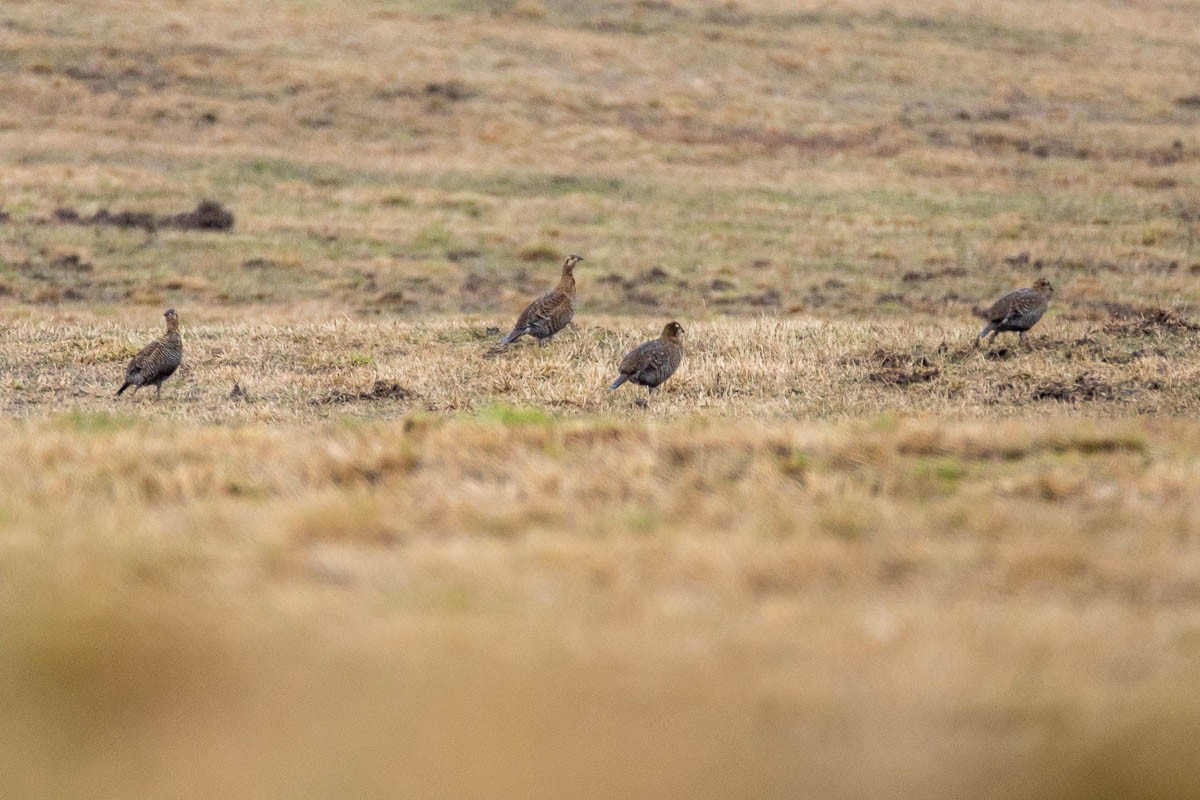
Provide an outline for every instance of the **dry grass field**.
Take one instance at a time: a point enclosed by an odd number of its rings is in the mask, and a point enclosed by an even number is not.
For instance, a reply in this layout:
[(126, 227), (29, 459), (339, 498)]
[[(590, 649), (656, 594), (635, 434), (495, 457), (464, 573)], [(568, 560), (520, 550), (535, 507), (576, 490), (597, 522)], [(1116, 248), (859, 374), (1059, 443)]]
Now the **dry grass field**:
[[(0, 797), (1196, 798), (1200, 789), (1200, 163), (1197, 10), (1188, 3), (701, 0), (341, 0), (196, 0), (189, 2), (6, 0), (0, 15)], [(492, 347), (525, 303), (553, 284), (565, 254), (581, 253), (576, 323), (547, 346)], [(1026, 351), (1010, 335), (976, 349), (973, 309), (1040, 276), (1057, 290)], [(649, 400), (638, 386), (607, 391), (621, 356), (675, 318), (687, 329), (682, 369)], [(129, 358), (160, 332), (165, 307), (182, 316), (185, 363), (162, 391), (113, 398)]]

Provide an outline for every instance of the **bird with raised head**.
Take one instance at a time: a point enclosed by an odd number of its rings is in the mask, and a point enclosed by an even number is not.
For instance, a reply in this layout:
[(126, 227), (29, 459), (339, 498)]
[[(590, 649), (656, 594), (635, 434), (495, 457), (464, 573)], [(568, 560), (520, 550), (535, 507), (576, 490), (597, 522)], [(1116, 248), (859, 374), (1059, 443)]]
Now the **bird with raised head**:
[(1053, 288), (1047, 278), (1039, 278), (1032, 287), (1018, 289), (1004, 295), (997, 300), (986, 310), (975, 313), (988, 322), (975, 341), (975, 345), (990, 333), (989, 345), (999, 332), (1011, 331), (1019, 333), (1019, 342), (1029, 347), (1025, 334), (1039, 321), (1047, 309)]
[(627, 381), (648, 387), (648, 394), (673, 375), (680, 365), (683, 356), (682, 335), (685, 331), (677, 321), (671, 321), (665, 325), (659, 338), (643, 343), (626, 355), (619, 366), (619, 377), (610, 385), (610, 390), (615, 390)]
[(555, 288), (530, 303), (521, 313), (511, 331), (500, 341), (498, 346), (506, 346), (526, 334), (535, 338), (541, 346), (570, 323), (575, 310), (576, 285), (572, 270), (583, 258), (577, 255), (569, 255), (563, 263), (560, 280)]
[(182, 349), (178, 315), (174, 309), (168, 309), (164, 314), (166, 321), (166, 330), (163, 335), (143, 348), (129, 363), (124, 382), (116, 394), (120, 395), (130, 386), (134, 387), (134, 394), (143, 386), (152, 385), (156, 386), (156, 399), (161, 396), (161, 384), (174, 373), (181, 363)]

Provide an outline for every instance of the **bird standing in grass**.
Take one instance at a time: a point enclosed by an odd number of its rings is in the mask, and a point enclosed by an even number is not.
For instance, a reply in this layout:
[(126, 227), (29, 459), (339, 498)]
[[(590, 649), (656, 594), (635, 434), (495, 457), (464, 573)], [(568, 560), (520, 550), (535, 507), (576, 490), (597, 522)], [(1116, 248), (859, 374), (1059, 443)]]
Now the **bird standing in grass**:
[(683, 357), (683, 348), (681, 338), (684, 330), (678, 322), (672, 321), (665, 325), (659, 338), (643, 343), (626, 355), (620, 364), (618, 377), (609, 387), (613, 391), (627, 381), (648, 387), (648, 393), (653, 392), (677, 370)]
[(561, 277), (556, 287), (529, 304), (519, 316), (512, 330), (500, 341), (499, 346), (505, 346), (527, 334), (538, 340), (539, 346), (544, 346), (547, 341), (571, 322), (575, 309), (576, 284), (573, 275), (573, 269), (583, 258), (576, 255), (569, 255), (563, 263)]
[(134, 395), (141, 386), (152, 385), (156, 386), (156, 399), (161, 396), (161, 384), (174, 373), (180, 364), (182, 356), (182, 343), (179, 331), (178, 315), (174, 309), (168, 309), (164, 314), (166, 321), (166, 333), (142, 349), (130, 362), (123, 384), (116, 394), (121, 395), (129, 386), (134, 386)]
[(978, 347), (979, 340), (990, 333), (989, 344), (993, 341), (998, 332), (1010, 331), (1019, 332), (1019, 342), (1029, 347), (1026, 341), (1026, 332), (1038, 322), (1046, 311), (1053, 288), (1047, 279), (1039, 278), (1031, 288), (1018, 289), (1002, 296), (985, 311), (975, 313), (988, 322), (974, 343)]

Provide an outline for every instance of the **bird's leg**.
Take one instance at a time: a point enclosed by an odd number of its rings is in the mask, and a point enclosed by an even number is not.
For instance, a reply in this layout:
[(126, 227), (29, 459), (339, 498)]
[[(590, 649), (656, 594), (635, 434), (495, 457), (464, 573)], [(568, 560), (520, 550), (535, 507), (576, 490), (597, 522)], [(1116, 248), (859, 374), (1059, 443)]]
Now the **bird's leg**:
[(156, 402), (161, 400), (161, 382), (156, 385)]
[(538, 346), (543, 347), (547, 346), (548, 342), (548, 338), (538, 338)]
[(1031, 346), (1028, 342), (1026, 338), (1026, 332), (1022, 330), (1019, 334), (1019, 343), (1024, 345), (1027, 349), (1032, 350)]

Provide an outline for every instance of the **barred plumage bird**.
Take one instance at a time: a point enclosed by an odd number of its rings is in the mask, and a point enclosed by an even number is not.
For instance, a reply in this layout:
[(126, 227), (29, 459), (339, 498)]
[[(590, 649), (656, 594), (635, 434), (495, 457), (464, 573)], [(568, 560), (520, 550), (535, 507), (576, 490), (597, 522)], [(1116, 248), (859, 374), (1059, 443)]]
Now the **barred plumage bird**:
[(561, 277), (556, 287), (529, 304), (519, 316), (512, 330), (499, 342), (499, 346), (504, 346), (527, 334), (538, 340), (539, 346), (544, 346), (547, 341), (571, 322), (575, 309), (576, 287), (573, 272), (575, 265), (584, 259), (576, 255), (569, 255), (563, 263)]
[(174, 373), (180, 364), (182, 356), (182, 343), (179, 331), (178, 315), (174, 309), (168, 309), (164, 314), (166, 321), (166, 333), (142, 349), (131, 361), (128, 367), (124, 383), (116, 394), (121, 395), (129, 386), (134, 386), (134, 395), (141, 386), (152, 385), (156, 386), (156, 398), (161, 397), (161, 384)]
[(683, 356), (683, 348), (681, 338), (684, 330), (678, 322), (672, 321), (663, 328), (660, 338), (643, 343), (626, 355), (620, 364), (618, 377), (609, 387), (613, 391), (627, 381), (648, 387), (648, 393), (654, 391), (676, 371), (680, 364)]
[(989, 345), (999, 332), (1009, 331), (1018, 332), (1020, 343), (1026, 344), (1026, 332), (1038, 322), (1048, 308), (1048, 302), (1053, 290), (1049, 280), (1040, 277), (1031, 288), (1023, 288), (1008, 293), (1000, 298), (989, 308), (976, 314), (988, 322), (975, 341), (976, 347), (982, 338), (990, 333)]

